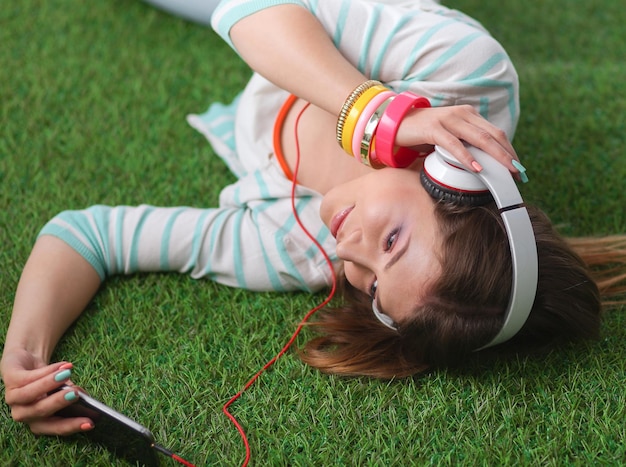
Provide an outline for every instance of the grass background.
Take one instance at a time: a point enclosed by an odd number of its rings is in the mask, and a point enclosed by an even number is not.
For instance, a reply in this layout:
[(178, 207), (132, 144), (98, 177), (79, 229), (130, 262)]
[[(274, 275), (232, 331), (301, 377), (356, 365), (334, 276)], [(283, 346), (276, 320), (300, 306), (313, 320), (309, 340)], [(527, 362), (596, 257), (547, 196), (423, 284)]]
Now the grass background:
[[(185, 124), (185, 113), (204, 110), (210, 101), (229, 101), (250, 77), (247, 68), (213, 32), (157, 11), (137, 1), (21, 0), (0, 7), (0, 339), (4, 336), (19, 275), (39, 228), (58, 211), (97, 204), (215, 205), (220, 188), (233, 179), (200, 136)], [(405, 464), (616, 465), (626, 463), (626, 329), (623, 308), (608, 312), (600, 341), (559, 350), (540, 360), (522, 359), (485, 365), (475, 361), (462, 370), (437, 372), (418, 379), (394, 382), (325, 376), (305, 366), (291, 352), (231, 408), (250, 436), (253, 465), (398, 465)], [(58, 348), (56, 358), (75, 362), (75, 380), (97, 397), (150, 428), (160, 442), (199, 465), (238, 465), (245, 454), (238, 434), (220, 408), (282, 346), (305, 311), (323, 298), (304, 294), (250, 293), (176, 275), (144, 275), (110, 280)], [(619, 0), (560, 0), (489, 2), (474, 0), (451, 0), (448, 4), (480, 19), (508, 50), (520, 72), (522, 112), (515, 143), (532, 181), (521, 188), (527, 200), (543, 207), (566, 235), (595, 235), (626, 232), (624, 199), (626, 124), (626, 33), (626, 10)], [(118, 462), (106, 452), (77, 438), (35, 437), (23, 426), (12, 422), (7, 406), (0, 406), (0, 465), (110, 465)]]

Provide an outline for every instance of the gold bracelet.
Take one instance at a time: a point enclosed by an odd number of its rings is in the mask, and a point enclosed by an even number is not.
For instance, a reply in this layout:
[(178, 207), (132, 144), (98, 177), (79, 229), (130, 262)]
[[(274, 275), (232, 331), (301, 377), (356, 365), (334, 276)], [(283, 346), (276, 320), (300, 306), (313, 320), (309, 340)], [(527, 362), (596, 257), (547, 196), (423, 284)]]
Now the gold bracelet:
[(342, 133), (342, 139), (341, 143), (344, 150), (348, 154), (356, 156), (356, 154), (352, 154), (352, 141), (355, 127), (360, 116), (366, 106), (372, 98), (381, 93), (386, 91), (388, 89), (381, 85), (376, 85), (369, 88), (365, 91), (355, 100), (344, 121)]
[(374, 80), (367, 80), (353, 90), (345, 101), (340, 111), (337, 122), (336, 129), (336, 137), (340, 146), (342, 146), (342, 137), (344, 124), (348, 114), (349, 114), (350, 110), (358, 98), (366, 91), (370, 88), (377, 85), (382, 85), (381, 82)]

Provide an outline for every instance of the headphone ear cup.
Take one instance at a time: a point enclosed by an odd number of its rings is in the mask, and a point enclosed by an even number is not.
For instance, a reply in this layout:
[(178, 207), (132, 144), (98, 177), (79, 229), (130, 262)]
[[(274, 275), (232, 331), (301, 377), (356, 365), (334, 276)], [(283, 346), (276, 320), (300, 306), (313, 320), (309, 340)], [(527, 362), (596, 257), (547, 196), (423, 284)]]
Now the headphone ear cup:
[(425, 171), (422, 170), (420, 174), (420, 180), (423, 187), (430, 196), (436, 200), (440, 200), (443, 202), (464, 206), (478, 206), (487, 204), (493, 201), (493, 197), (489, 191), (470, 193), (453, 189), (445, 186), (439, 183), (427, 175)]

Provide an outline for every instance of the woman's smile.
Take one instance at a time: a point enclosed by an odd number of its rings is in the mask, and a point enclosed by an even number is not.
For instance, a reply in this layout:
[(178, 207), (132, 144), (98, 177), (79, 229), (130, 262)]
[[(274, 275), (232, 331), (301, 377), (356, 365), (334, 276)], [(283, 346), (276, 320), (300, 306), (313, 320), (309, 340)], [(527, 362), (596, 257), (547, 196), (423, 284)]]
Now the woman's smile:
[(330, 222), (330, 226), (329, 227), (332, 235), (337, 239), (342, 226), (344, 222), (352, 210), (353, 210), (354, 206), (349, 207), (341, 210), (335, 214)]

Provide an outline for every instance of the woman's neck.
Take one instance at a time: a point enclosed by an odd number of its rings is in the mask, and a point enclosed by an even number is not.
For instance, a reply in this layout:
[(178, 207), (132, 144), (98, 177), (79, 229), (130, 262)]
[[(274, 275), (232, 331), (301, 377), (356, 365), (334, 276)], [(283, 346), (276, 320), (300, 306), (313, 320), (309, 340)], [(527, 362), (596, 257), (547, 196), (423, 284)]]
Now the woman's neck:
[(336, 117), (318, 108), (311, 105), (305, 108), (306, 102), (297, 99), (286, 116), (282, 129), (281, 138), (282, 150), (286, 161), (292, 172), (295, 171), (297, 155), (295, 131), (297, 123), (298, 146), (300, 157), (300, 161), (297, 179), (300, 184), (324, 194), (332, 187), (368, 173), (373, 169), (366, 167), (344, 152), (337, 142), (335, 136)]
[[(284, 157), (287, 164), (293, 173), (295, 169), (297, 156), (295, 132), (297, 123), (298, 147), (300, 155), (300, 162), (297, 177), (298, 183), (302, 185), (324, 194), (333, 187), (370, 173), (373, 169), (362, 164), (356, 159), (344, 152), (337, 142), (335, 135), (336, 117), (321, 109), (310, 105), (305, 108), (306, 103), (298, 98), (289, 111), (285, 118), (281, 134), (281, 144)], [(422, 160), (418, 160), (410, 168), (414, 170), (421, 170)]]

